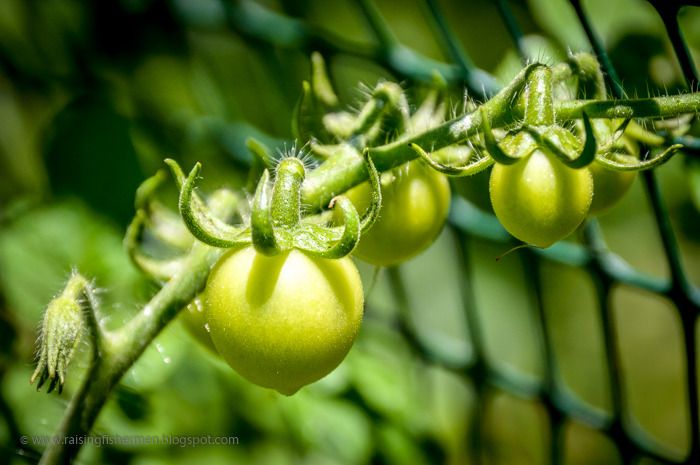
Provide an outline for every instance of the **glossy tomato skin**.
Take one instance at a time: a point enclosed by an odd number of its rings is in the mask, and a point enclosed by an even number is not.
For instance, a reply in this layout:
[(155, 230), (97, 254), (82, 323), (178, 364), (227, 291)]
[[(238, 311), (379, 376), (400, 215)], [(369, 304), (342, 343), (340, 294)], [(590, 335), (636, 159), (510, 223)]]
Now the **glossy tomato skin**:
[(619, 171), (606, 168), (600, 163), (595, 161), (588, 166), (593, 177), (594, 189), (594, 195), (590, 209), (590, 213), (594, 215), (600, 214), (608, 210), (618, 202), (630, 188), (636, 176), (636, 172), (632, 171)]
[(358, 333), (363, 313), (363, 292), (359, 274), (353, 262), (348, 257), (335, 260), (310, 257), (296, 250), (270, 257), (259, 253), (251, 246), (225, 254), (211, 272), (204, 294), (205, 312), (211, 338), (219, 353), (236, 372), (253, 383), (290, 395), (303, 386), (324, 377), (342, 361), (351, 347)]
[(212, 341), (209, 333), (204, 311), (204, 307), (200, 297), (198, 296), (183, 310), (180, 313), (180, 318), (186, 329), (201, 345), (214, 354), (219, 355)]
[[(364, 234), (353, 254), (366, 262), (380, 266), (392, 266), (407, 260), (422, 252), (436, 239), (445, 223), (449, 209), (450, 197), (450, 188), (446, 176), (428, 167), (422, 161), (416, 160), (401, 166), (382, 176), (382, 197), (383, 202), (379, 218), (368, 232)], [(345, 193), (360, 212), (364, 212), (368, 206), (371, 192), (368, 183), (364, 183)]]
[[(630, 188), (636, 176), (636, 171), (620, 171), (607, 168), (596, 159), (588, 167), (593, 177), (594, 189), (594, 194), (589, 213), (593, 215), (603, 213), (608, 210), (618, 202)], [(608, 158), (626, 164), (635, 165), (639, 160), (639, 144), (624, 135), (613, 142), (612, 153), (605, 154)], [(597, 119), (593, 121), (594, 131), (598, 140), (603, 141), (608, 140), (613, 137), (616, 129), (622, 122), (602, 119)]]
[(589, 210), (593, 194), (593, 182), (591, 174), (587, 168), (573, 169), (566, 166), (554, 156), (537, 149), (526, 157), (511, 165), (496, 164), (492, 170), (490, 181), (490, 196), (496, 216), (509, 233), (524, 242), (540, 247), (547, 247), (572, 233), (584, 220)]

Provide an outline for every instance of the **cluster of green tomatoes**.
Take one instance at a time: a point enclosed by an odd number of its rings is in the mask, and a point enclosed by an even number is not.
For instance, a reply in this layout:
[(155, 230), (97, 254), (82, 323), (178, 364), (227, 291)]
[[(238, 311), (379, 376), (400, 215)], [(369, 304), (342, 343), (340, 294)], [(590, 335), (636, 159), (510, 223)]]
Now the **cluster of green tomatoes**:
[[(187, 327), (199, 341), (222, 356), (238, 373), (252, 382), (291, 395), (301, 387), (325, 376), (345, 358), (358, 333), (363, 315), (364, 300), (363, 289), (358, 270), (350, 257), (325, 258), (294, 248), (272, 255), (260, 252), (252, 245), (233, 248), (222, 257), (212, 270), (205, 291), (182, 313)], [(449, 207), (450, 189), (446, 177), (415, 160), (382, 177), (391, 180), (382, 182), (382, 206), (380, 215), (352, 252), (356, 257), (378, 266), (395, 265), (419, 253), (433, 242), (445, 223)], [(366, 182), (346, 193), (358, 210), (364, 211), (371, 203), (370, 186)]]
[[(478, 130), (475, 134), (428, 152), (415, 140), (445, 127), (445, 104), (440, 102), (437, 91), (429, 94), (417, 109), (411, 112), (402, 89), (394, 83), (380, 83), (370, 94), (364, 107), (357, 114), (343, 111), (325, 73), (320, 55), (312, 56), (312, 80), (305, 84), (294, 126), (298, 139), (311, 141), (307, 149), (319, 165), (310, 169), (299, 157), (290, 156), (275, 160), (264, 146), (252, 140), (249, 147), (255, 156), (255, 191), (251, 202), (232, 194), (215, 194), (205, 201), (193, 190), (199, 164), (186, 176), (174, 162), (169, 163), (181, 188), (179, 210), (191, 234), (205, 244), (228, 249), (214, 266), (204, 290), (186, 310), (183, 317), (197, 337), (216, 352), (238, 373), (253, 383), (290, 395), (300, 388), (325, 376), (344, 359), (357, 336), (363, 315), (364, 297), (360, 276), (349, 254), (376, 266), (394, 266), (419, 254), (435, 240), (447, 219), (451, 194), (447, 175), (468, 175), (491, 167), (489, 192), (493, 211), (505, 229), (522, 242), (544, 248), (574, 232), (588, 215), (607, 210), (626, 193), (638, 169), (652, 166), (671, 155), (671, 149), (650, 161), (639, 161), (639, 146), (629, 134), (644, 131), (628, 119), (589, 119), (586, 115), (567, 127), (554, 121), (554, 83), (560, 70), (542, 65), (530, 65), (500, 94), (465, 116)], [(606, 98), (601, 74), (594, 60), (584, 56), (574, 57), (567, 69), (590, 88), (598, 86), (599, 98)], [(514, 105), (521, 101), (525, 113), (508, 126), (492, 130), (492, 121), (502, 120), (507, 111), (497, 106)], [(233, 225), (230, 213), (221, 214), (227, 199), (238, 206), (233, 210), (239, 224)], [(134, 254), (135, 261), (154, 274), (160, 271), (140, 255)], [(397, 148), (396, 163), (386, 168), (387, 147)], [(138, 229), (148, 224), (143, 217), (133, 228)]]

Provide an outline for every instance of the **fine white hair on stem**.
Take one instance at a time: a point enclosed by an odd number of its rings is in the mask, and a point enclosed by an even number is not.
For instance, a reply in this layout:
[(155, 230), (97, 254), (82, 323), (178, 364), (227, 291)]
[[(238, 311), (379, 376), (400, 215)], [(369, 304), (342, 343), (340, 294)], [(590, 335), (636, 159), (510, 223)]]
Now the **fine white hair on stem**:
[(288, 149), (286, 141), (282, 147), (277, 149), (277, 157), (272, 157), (272, 166), (275, 172), (277, 170), (282, 160), (290, 158), (295, 158), (300, 160), (304, 166), (305, 170), (309, 171), (317, 166), (317, 162), (310, 152), (309, 148), (311, 142), (308, 141), (298, 148), (296, 139)]

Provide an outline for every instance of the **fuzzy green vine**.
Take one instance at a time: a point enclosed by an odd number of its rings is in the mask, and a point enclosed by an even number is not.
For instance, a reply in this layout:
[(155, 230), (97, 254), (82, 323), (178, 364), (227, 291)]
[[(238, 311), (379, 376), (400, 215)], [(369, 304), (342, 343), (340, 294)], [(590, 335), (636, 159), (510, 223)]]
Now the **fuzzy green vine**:
[[(31, 381), (61, 390), (76, 340), (88, 337), (93, 349), (90, 369), (71, 400), (56, 437), (87, 436), (112, 389), (162, 329), (204, 288), (211, 268), (228, 248), (252, 245), (263, 255), (277, 255), (293, 248), (318, 257), (336, 259), (351, 254), (364, 233), (370, 229), (382, 209), (380, 175), (419, 157), (433, 169), (451, 176), (470, 175), (494, 166), (518, 165), (539, 150), (553, 155), (564, 170), (585, 170), (594, 162), (612, 170), (647, 170), (662, 164), (681, 148), (682, 132), (662, 135), (646, 131), (638, 121), (646, 119), (673, 118), (686, 114), (696, 115), (700, 108), (700, 93), (640, 99), (608, 100), (598, 64), (589, 54), (573, 55), (568, 62), (551, 67), (536, 63), (524, 67), (511, 83), (484, 103), (445, 122), (438, 89), (428, 95), (413, 113), (400, 86), (386, 81), (376, 86), (358, 113), (344, 112), (328, 78), (321, 55), (313, 54), (311, 80), (305, 84), (293, 126), (299, 141), (305, 143), (317, 166), (309, 168), (294, 154), (276, 161), (264, 145), (252, 139), (249, 144), (258, 168), (249, 203), (243, 194), (219, 190), (204, 198), (194, 187), (202, 167), (198, 164), (186, 175), (173, 160), (166, 161), (180, 189), (179, 215), (160, 204), (155, 194), (166, 178), (164, 171), (145, 181), (137, 193), (136, 214), (124, 240), (133, 262), (163, 286), (133, 319), (117, 330), (108, 330), (102, 325), (99, 305), (90, 282), (75, 272), (62, 293), (48, 305), (42, 329), (38, 364)], [(80, 446), (56, 441), (47, 448), (40, 462), (45, 465), (65, 463), (77, 454)], [(141, 251), (141, 240), (145, 231), (180, 253), (174, 258), (162, 261)], [(344, 193), (369, 179), (372, 194), (370, 208), (360, 213)], [(621, 145), (622, 138), (641, 141), (656, 148), (648, 157), (639, 159)], [(554, 85), (573, 90), (573, 98), (554, 97)], [(577, 99), (576, 90), (585, 89), (595, 100)], [(610, 259), (609, 266), (622, 266)], [(465, 215), (472, 213), (456, 208)]]

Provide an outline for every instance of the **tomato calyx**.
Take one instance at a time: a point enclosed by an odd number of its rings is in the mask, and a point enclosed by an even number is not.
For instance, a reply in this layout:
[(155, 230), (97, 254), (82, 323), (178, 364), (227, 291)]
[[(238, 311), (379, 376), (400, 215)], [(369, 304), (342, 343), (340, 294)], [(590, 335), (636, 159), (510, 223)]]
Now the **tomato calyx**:
[(197, 163), (186, 177), (177, 163), (172, 160), (166, 160), (181, 188), (179, 199), (179, 209), (188, 230), (200, 241), (212, 246), (224, 248), (241, 247), (252, 243), (260, 253), (272, 256), (294, 249), (299, 249), (310, 255), (325, 258), (341, 258), (351, 253), (359, 241), (361, 234), (369, 229), (376, 219), (381, 207), (381, 193), (378, 173), (366, 149), (363, 156), (369, 175), (372, 192), (370, 207), (361, 217), (350, 200), (341, 194), (330, 201), (329, 208), (338, 208), (343, 226), (326, 226), (301, 217), (301, 188), (307, 171), (299, 158), (291, 156), (283, 159), (278, 164), (274, 181), (270, 180), (270, 170), (265, 169), (257, 185), (252, 202), (249, 224), (231, 225), (217, 217), (208, 204), (202, 201), (195, 191), (195, 181), (201, 169), (201, 164)]
[(487, 152), (497, 162), (490, 175), (490, 195), (495, 214), (507, 230), (515, 237), (529, 244), (539, 247), (547, 247), (570, 234), (585, 219), (591, 204), (593, 189), (591, 174), (586, 167), (595, 159), (599, 147), (587, 113), (583, 112), (584, 139), (580, 139), (569, 130), (555, 123), (553, 110), (552, 73), (548, 67), (540, 66), (533, 69), (527, 79), (524, 90), (525, 108), (525, 119), (519, 127), (506, 133), (500, 142), (496, 140), (487, 113), (481, 109), (483, 139)]
[[(618, 126), (610, 120), (596, 121), (594, 125), (584, 110), (581, 122), (572, 130), (555, 123), (553, 109), (552, 70), (542, 65), (532, 69), (526, 80), (520, 98), (525, 100), (524, 121), (516, 128), (508, 131), (499, 142), (492, 131), (489, 116), (482, 106), (480, 112), (484, 146), (497, 165), (492, 171), (490, 185), (491, 202), (497, 217), (511, 234), (529, 244), (545, 248), (570, 234), (585, 219), (593, 204), (597, 212), (605, 209), (623, 195), (632, 179), (627, 176), (617, 179), (603, 170), (636, 171), (652, 167), (667, 160), (681, 145), (672, 145), (658, 155), (648, 160), (641, 161), (631, 155), (632, 150), (622, 137), (632, 120), (625, 120)], [(594, 72), (591, 77), (594, 87), (599, 80)], [(595, 185), (598, 201), (593, 203)], [(598, 91), (604, 96), (604, 88)]]
[[(145, 180), (137, 190), (135, 205), (136, 213), (126, 232), (124, 243), (132, 262), (143, 272), (155, 281), (166, 282), (187, 266), (188, 254), (194, 243), (194, 238), (184, 223), (180, 215), (161, 204), (157, 197), (157, 192), (166, 178), (166, 172), (161, 170), (151, 177)], [(208, 221), (217, 226), (232, 228), (228, 222), (239, 220), (246, 216), (247, 204), (242, 196), (226, 189), (218, 189), (207, 198), (206, 202), (195, 193), (191, 193), (191, 204), (196, 206), (198, 213), (207, 213), (202, 221)], [(171, 160), (165, 160), (170, 166), (177, 183), (181, 188), (187, 179), (177, 163)], [(219, 246), (230, 245), (219, 238)], [(156, 243), (157, 247), (148, 247)], [(158, 253), (152, 254), (154, 248)]]
[(258, 185), (253, 202), (253, 214), (251, 218), (252, 242), (258, 251), (267, 255), (275, 255), (294, 248), (301, 250), (312, 256), (327, 258), (340, 258), (349, 254), (356, 246), (362, 233), (369, 229), (377, 217), (381, 204), (381, 193), (379, 185), (379, 175), (366, 151), (364, 155), (369, 171), (373, 194), (370, 208), (361, 217), (349, 199), (342, 195), (333, 198), (328, 208), (338, 208), (343, 225), (339, 227), (328, 227), (309, 221), (303, 221), (300, 216), (300, 190), (304, 177), (304, 167), (297, 158), (284, 159), (279, 165), (274, 185), (270, 187), (269, 172), (265, 171)]
[(524, 97), (526, 101), (524, 122), (519, 128), (508, 132), (499, 145), (493, 133), (488, 114), (481, 108), (482, 129), (485, 147), (493, 159), (498, 163), (507, 165), (516, 163), (538, 149), (542, 149), (556, 156), (568, 167), (576, 169), (585, 167), (595, 159), (598, 146), (588, 114), (583, 112), (584, 137), (582, 141), (570, 131), (555, 123), (553, 110), (554, 102), (552, 87), (552, 70), (545, 66), (537, 66), (528, 76), (524, 91)]
[[(622, 172), (631, 172), (642, 171), (653, 168), (665, 162), (682, 147), (677, 136), (689, 130), (689, 126), (678, 120), (674, 134), (666, 134), (664, 138), (657, 134), (651, 133), (636, 123), (631, 118), (623, 119), (599, 119), (594, 122), (595, 136), (601, 142), (595, 155), (596, 167), (600, 169)], [(602, 71), (595, 57), (587, 53), (579, 53), (570, 56), (567, 64), (573, 73), (579, 77), (577, 93), (580, 98), (586, 98), (587, 95), (600, 101), (608, 100)], [(640, 159), (637, 142), (641, 142), (649, 146), (667, 147), (653, 156), (645, 156)], [(581, 133), (581, 124), (577, 123), (576, 130)], [(585, 127), (587, 138), (589, 133), (589, 128)]]

